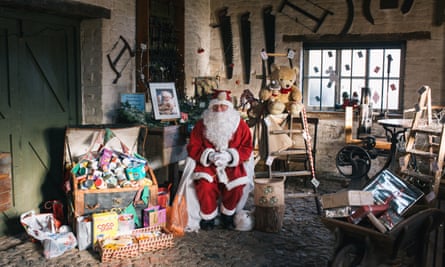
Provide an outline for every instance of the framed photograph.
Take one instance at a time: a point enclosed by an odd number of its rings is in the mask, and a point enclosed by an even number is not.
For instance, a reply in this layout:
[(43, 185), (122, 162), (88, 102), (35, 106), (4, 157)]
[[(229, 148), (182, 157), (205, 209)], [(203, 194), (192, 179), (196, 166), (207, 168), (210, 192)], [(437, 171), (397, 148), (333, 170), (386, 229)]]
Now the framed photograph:
[(154, 116), (156, 120), (180, 119), (180, 113), (179, 104), (175, 87), (174, 83), (152, 82), (154, 83), (149, 83), (149, 86), (152, 104)]

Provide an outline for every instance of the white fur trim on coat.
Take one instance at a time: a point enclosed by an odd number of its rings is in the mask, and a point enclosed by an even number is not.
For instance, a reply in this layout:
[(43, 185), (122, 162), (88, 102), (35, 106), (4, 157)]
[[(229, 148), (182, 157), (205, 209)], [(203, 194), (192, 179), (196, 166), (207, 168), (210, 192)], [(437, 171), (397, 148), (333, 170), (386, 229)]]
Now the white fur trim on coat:
[(226, 188), (229, 190), (230, 190), (240, 185), (245, 185), (249, 183), (249, 178), (246, 176), (242, 177), (241, 177), (229, 182), (229, 183), (226, 184)]
[(231, 163), (230, 161), (228, 165), (230, 167), (234, 167), (239, 165), (239, 154), (237, 150), (233, 148), (230, 148), (226, 150), (232, 157)]
[(202, 218), (202, 219), (206, 220), (210, 220), (215, 218), (218, 214), (218, 209), (215, 209), (212, 213), (208, 214), (201, 213), (203, 212), (201, 211), (200, 210), (200, 215)]
[(225, 215), (230, 216), (234, 215), (236, 211), (236, 208), (235, 208), (231, 210), (227, 209), (221, 202), (220, 208), (220, 212)]
[(200, 160), (200, 162), (203, 166), (208, 167), (210, 164), (209, 157), (210, 153), (212, 153), (216, 151), (212, 148), (206, 148), (201, 155)]
[(213, 181), (213, 177), (207, 173), (205, 172), (194, 172), (193, 174), (193, 178), (191, 179), (195, 180), (204, 179), (208, 181), (210, 183), (214, 182)]

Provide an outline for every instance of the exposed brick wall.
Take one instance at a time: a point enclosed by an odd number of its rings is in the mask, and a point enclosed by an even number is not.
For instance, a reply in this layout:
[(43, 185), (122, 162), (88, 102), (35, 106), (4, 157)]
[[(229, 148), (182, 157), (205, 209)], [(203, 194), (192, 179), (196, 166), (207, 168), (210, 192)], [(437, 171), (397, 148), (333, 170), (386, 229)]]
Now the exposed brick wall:
[[(281, 0), (198, 0), (185, 2), (185, 45), (184, 62), (186, 95), (193, 95), (193, 78), (199, 76), (214, 76), (219, 75), (222, 79), (219, 87), (233, 90), (235, 96), (239, 96), (242, 90), (248, 88), (256, 94), (260, 90), (261, 81), (255, 77), (261, 74), (260, 50), (265, 47), (262, 16), (262, 11), (265, 6), (272, 5), (276, 20), (276, 52), (282, 53), (291, 48), (297, 51), (294, 64), (299, 65), (302, 46), (300, 42), (286, 43), (282, 41), (283, 35), (340, 34), (345, 24), (348, 11), (346, 1), (332, 0), (288, 0), (306, 10), (316, 12), (320, 10), (310, 3), (314, 3), (332, 12), (326, 19), (317, 33), (295, 22), (294, 18), (276, 12)], [(82, 67), (82, 91), (84, 123), (105, 123), (113, 121), (114, 112), (119, 102), (119, 92), (134, 92), (134, 59), (129, 62), (117, 84), (111, 84), (115, 76), (108, 64), (106, 56), (111, 50), (113, 45), (122, 34), (133, 47), (135, 26), (134, 16), (135, 0), (80, 0), (83, 2), (98, 5), (111, 9), (111, 20), (83, 20), (81, 29)], [(354, 1), (354, 19), (348, 34), (377, 34), (404, 33), (418, 31), (431, 31), (432, 40), (409, 40), (407, 44), (404, 88), (404, 107), (409, 108), (416, 102), (418, 89), (424, 84), (431, 86), (434, 95), (433, 104), (445, 104), (444, 84), (445, 40), (445, 26), (434, 26), (434, 0), (416, 0), (410, 13), (404, 14), (398, 9), (380, 10), (378, 1), (371, 1), (371, 10), (374, 20), (374, 26), (364, 18), (362, 2)], [(327, 113), (322, 115), (313, 113), (308, 115), (320, 117), (317, 166), (319, 171), (335, 169), (335, 156), (344, 144), (344, 119), (342, 113), (336, 114)], [(223, 7), (227, 7), (232, 20), (232, 26), (234, 49), (234, 74), (231, 80), (226, 80), (219, 28), (210, 26), (218, 22), (214, 12)], [(239, 15), (249, 11), (252, 29), (251, 68), (250, 84), (243, 84), (239, 29)], [(288, 65), (286, 58), (277, 58), (276, 63)], [(205, 53), (197, 54), (197, 49), (203, 47)], [(94, 47), (96, 43), (100, 43), (101, 52)], [(310, 22), (299, 16), (300, 22)]]
[[(276, 12), (281, 1), (265, 0), (239, 1), (233, 0), (211, 0), (211, 11), (210, 20), (212, 24), (217, 21), (212, 12), (222, 7), (227, 7), (232, 20), (232, 25), (234, 48), (234, 74), (231, 80), (224, 79), (225, 73), (219, 32), (219, 28), (210, 29), (211, 33), (211, 42), (210, 75), (222, 75), (221, 87), (234, 90), (234, 96), (239, 96), (242, 89), (248, 88), (256, 94), (260, 88), (261, 81), (254, 77), (261, 73), (261, 62), (259, 54), (261, 49), (265, 47), (262, 14), (263, 8), (268, 5), (273, 5), (273, 12), (276, 16), (276, 52), (283, 53), (289, 48), (296, 49), (295, 65), (299, 65), (302, 46), (300, 42), (286, 43), (282, 41), (283, 35), (306, 35), (313, 36), (317, 34), (339, 34), (345, 25), (348, 9), (345, 1), (331, 0), (289, 1), (309, 11), (317, 12), (317, 7), (313, 6), (311, 2), (331, 11), (334, 15), (329, 15), (316, 34), (294, 21), (295, 16), (291, 18)], [(419, 31), (431, 31), (431, 40), (408, 40), (407, 44), (403, 102), (404, 107), (409, 108), (417, 101), (417, 90), (424, 84), (431, 86), (434, 95), (433, 104), (444, 104), (445, 96), (443, 92), (444, 80), (444, 26), (434, 26), (434, 1), (426, 0), (417, 0), (410, 12), (404, 15), (399, 9), (380, 10), (379, 1), (371, 1), (370, 9), (374, 19), (374, 26), (364, 18), (361, 2), (354, 1), (354, 19), (348, 34), (376, 34), (405, 33)], [(317, 157), (317, 171), (331, 171), (336, 169), (335, 160), (336, 153), (344, 146), (344, 119), (343, 114), (326, 114), (321, 115), (317, 114), (308, 114), (320, 117)], [(247, 11), (251, 12), (250, 17), (252, 28), (252, 49), (251, 53), (252, 61), (252, 74), (250, 84), (237, 85), (235, 81), (242, 81), (239, 33), (239, 15)], [(381, 160), (375, 160), (371, 174), (381, 167)], [(276, 62), (280, 64), (288, 64), (285, 58), (277, 58)], [(303, 22), (311, 22), (306, 20), (300, 14), (299, 19)], [(289, 11), (290, 16), (293, 12), (287, 8), (282, 11)], [(194, 26), (186, 24), (186, 28)], [(376, 123), (375, 127), (380, 128)]]
[[(287, 7), (284, 8), (282, 13), (276, 12), (281, 1), (265, 0), (238, 1), (234, 0), (210, 1), (210, 20), (212, 24), (218, 19), (211, 13), (223, 7), (227, 7), (232, 20), (232, 25), (234, 49), (234, 74), (232, 80), (226, 80), (219, 32), (219, 28), (210, 29), (211, 33), (210, 75), (222, 75), (221, 87), (228, 88), (238, 92), (245, 88), (249, 88), (256, 93), (259, 89), (261, 82), (253, 77), (261, 73), (261, 61), (259, 55), (261, 49), (265, 47), (262, 14), (263, 7), (271, 4), (273, 8), (272, 14), (276, 15), (276, 52), (285, 53), (289, 47), (298, 51), (294, 62), (300, 62), (301, 42), (286, 43), (282, 41), (283, 35), (294, 35), (339, 34), (345, 25), (348, 12), (346, 1), (329, 0), (307, 1), (288, 0), (300, 7), (315, 14), (319, 14), (321, 10), (310, 3), (314, 3), (332, 12), (334, 15), (329, 15), (316, 33), (300, 24), (295, 22), (294, 18), (298, 16), (299, 20), (307, 26), (312, 26), (314, 23), (297, 14)], [(404, 87), (405, 85), (404, 105), (410, 106), (417, 98), (417, 89), (424, 84), (430, 85), (436, 97), (433, 101), (437, 104), (445, 101), (442, 91), (444, 66), (444, 26), (434, 26), (433, 21), (434, 1), (426, 0), (417, 0), (408, 14), (402, 14), (399, 8), (383, 10), (379, 9), (379, 1), (371, 1), (370, 11), (374, 19), (374, 25), (367, 21), (363, 14), (362, 5), (354, 2), (354, 19), (348, 34), (376, 34), (405, 33), (419, 31), (431, 31), (432, 40), (411, 40), (407, 42), (407, 51)], [(249, 85), (237, 85), (235, 81), (242, 81), (242, 73), (240, 53), (239, 28), (239, 15), (247, 11), (251, 12), (250, 19), (252, 27), (252, 77)], [(286, 58), (276, 58), (277, 63), (287, 64)], [(186, 28), (194, 28), (193, 24), (186, 24)]]
[(107, 59), (108, 53), (113, 60), (123, 46), (123, 42), (119, 40), (121, 35), (128, 42), (133, 50), (135, 49), (135, 0), (80, 0), (78, 1), (103, 7), (111, 10), (111, 18), (107, 19), (83, 20), (81, 26), (81, 54), (82, 70), (81, 68), (82, 91), (83, 123), (90, 124), (111, 123), (115, 121), (115, 114), (120, 102), (120, 93), (130, 93), (135, 92), (135, 57), (131, 58), (127, 51), (117, 63), (116, 69), (121, 72), (121, 76), (115, 84), (113, 82), (116, 76)]

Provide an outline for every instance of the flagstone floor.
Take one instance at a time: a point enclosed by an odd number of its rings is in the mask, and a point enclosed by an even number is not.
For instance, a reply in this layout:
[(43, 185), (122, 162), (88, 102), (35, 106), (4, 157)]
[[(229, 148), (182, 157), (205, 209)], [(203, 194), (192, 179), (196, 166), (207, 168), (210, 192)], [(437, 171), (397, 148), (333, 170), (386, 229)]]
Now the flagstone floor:
[[(42, 244), (31, 242), (27, 235), (9, 236), (0, 237), (0, 266), (104, 266), (224, 266), (301, 266), (310, 267), (327, 266), (333, 252), (334, 236), (322, 223), (313, 198), (296, 198), (291, 195), (301, 191), (301, 181), (294, 181), (286, 180), (285, 192), (287, 196), (285, 200), (286, 205), (282, 229), (276, 233), (269, 233), (256, 230), (246, 232), (238, 231), (230, 231), (217, 228), (211, 231), (201, 231), (194, 233), (187, 233), (184, 237), (176, 238), (174, 247), (152, 252), (148, 252), (132, 258), (113, 261), (109, 263), (102, 263), (98, 253), (92, 250), (80, 251), (74, 249), (66, 252), (61, 256), (51, 259), (45, 259), (42, 253)], [(334, 192), (341, 189), (342, 179), (326, 179), (320, 178), (319, 193)], [(252, 208), (254, 202), (249, 199), (246, 208)]]

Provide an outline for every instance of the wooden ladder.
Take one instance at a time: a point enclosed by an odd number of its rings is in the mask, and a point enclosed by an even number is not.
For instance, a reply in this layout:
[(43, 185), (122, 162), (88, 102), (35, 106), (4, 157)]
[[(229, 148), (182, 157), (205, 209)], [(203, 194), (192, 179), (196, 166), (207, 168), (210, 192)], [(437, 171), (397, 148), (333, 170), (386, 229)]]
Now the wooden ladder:
[[(268, 157), (266, 160), (266, 165), (268, 165), (268, 172), (269, 178), (276, 177), (283, 177), (285, 180), (287, 176), (295, 177), (302, 176), (311, 177), (312, 188), (313, 192), (298, 193), (291, 196), (296, 198), (305, 197), (314, 197), (316, 204), (318, 214), (321, 214), (321, 208), (318, 199), (317, 189), (319, 185), (319, 182), (316, 177), (315, 173), (312, 137), (310, 131), (305, 108), (302, 109), (301, 116), (301, 129), (295, 129), (294, 124), (294, 118), (290, 114), (287, 118), (288, 125), (287, 129), (267, 129), (268, 139), (268, 148), (269, 146), (270, 139), (277, 135), (287, 135), (291, 141), (294, 134), (302, 137), (304, 144), (304, 148), (296, 148), (291, 145), (284, 149), (272, 151), (268, 151)], [(302, 170), (273, 170), (273, 163), (274, 159), (286, 158), (289, 159), (293, 157), (302, 157), (306, 157), (308, 165)], [(314, 129), (315, 133), (316, 129)]]
[[(401, 173), (405, 178), (412, 179), (431, 185), (431, 191), (427, 192), (429, 201), (433, 200), (438, 196), (441, 183), (441, 179), (443, 172), (445, 152), (445, 118), (441, 118), (440, 121), (433, 120), (433, 109), (431, 105), (431, 90), (429, 86), (424, 86), (418, 90), (419, 99), (414, 109), (414, 115), (406, 143), (406, 154), (400, 158), (400, 169)], [(427, 161), (427, 163), (417, 164), (423, 160)]]

